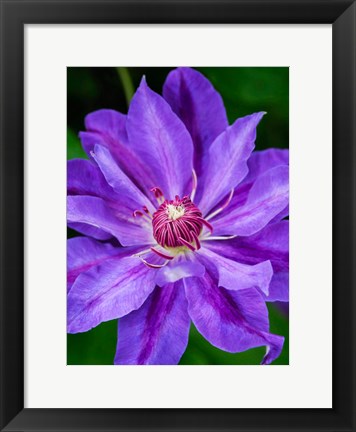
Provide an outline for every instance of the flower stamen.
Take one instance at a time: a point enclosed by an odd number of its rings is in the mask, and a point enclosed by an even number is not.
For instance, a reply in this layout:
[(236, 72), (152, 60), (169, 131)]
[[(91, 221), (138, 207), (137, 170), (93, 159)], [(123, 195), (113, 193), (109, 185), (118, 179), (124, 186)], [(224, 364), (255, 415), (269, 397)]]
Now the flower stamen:
[(168, 260), (171, 260), (175, 257), (166, 254), (158, 250), (153, 247), (151, 247), (150, 250), (155, 253), (160, 257)]
[(141, 258), (140, 258), (143, 263), (148, 267), (153, 268), (161, 268), (167, 265), (169, 261), (168, 260), (163, 264), (153, 264), (146, 261), (145, 259)]
[(162, 191), (159, 187), (155, 187), (151, 188), (151, 190), (154, 194), (156, 199), (157, 199), (158, 204), (161, 205), (164, 201), (164, 195)]
[(133, 216), (135, 217), (139, 217), (137, 216), (142, 217), (145, 215), (139, 210), (136, 210), (133, 212)]
[(238, 237), (237, 235), (233, 235), (229, 236), (207, 236), (203, 238), (200, 239), (203, 241), (222, 240), (227, 240), (232, 239)]
[(143, 206), (143, 208), (144, 212), (152, 218), (152, 214), (151, 213), (147, 207), (148, 206)]
[(234, 193), (234, 189), (233, 188), (230, 192), (230, 193), (226, 202), (219, 208), (210, 214), (205, 218), (206, 221), (211, 219), (220, 213), (228, 206), (232, 199)]
[(139, 258), (143, 255), (150, 252), (151, 249), (149, 248), (145, 250), (143, 250), (141, 251), (132, 255), (132, 257), (139, 257)]
[(197, 188), (198, 182), (197, 176), (195, 171), (193, 168), (192, 173), (193, 179), (192, 190), (190, 197), (191, 201), (194, 201), (195, 196)]
[(211, 224), (205, 219), (201, 218), (198, 219), (203, 223), (201, 224), (204, 224), (212, 234), (213, 231), (213, 228)]
[(153, 215), (152, 221), (153, 229), (153, 235), (159, 245), (165, 248), (178, 248), (184, 246), (193, 251), (200, 248), (199, 237), (202, 231), (203, 226), (207, 225), (211, 232), (212, 228), (211, 225), (203, 219), (201, 212), (192, 201), (190, 197), (185, 196), (181, 199), (177, 194), (174, 200), (165, 200)]
[[(132, 255), (132, 257), (138, 258), (147, 266), (151, 268), (161, 268), (167, 265), (167, 264), (170, 260), (175, 258), (164, 254), (159, 251), (158, 251), (153, 247), (150, 248), (146, 249)], [(155, 253), (160, 257), (165, 259), (166, 261), (162, 264), (155, 264), (149, 262), (145, 259), (141, 257), (151, 252)]]
[(135, 210), (133, 213), (133, 217), (139, 217), (146, 221), (147, 222), (151, 222), (152, 218), (152, 216), (150, 212), (148, 210), (146, 206), (144, 206), (143, 209), (146, 212), (144, 213), (140, 210)]
[(201, 247), (201, 245), (198, 237), (194, 231), (193, 234), (193, 235), (196, 246), (196, 248), (198, 251)]
[(181, 237), (179, 237), (179, 240), (181, 244), (189, 248), (190, 250), (195, 251), (196, 249), (195, 247), (183, 238)]

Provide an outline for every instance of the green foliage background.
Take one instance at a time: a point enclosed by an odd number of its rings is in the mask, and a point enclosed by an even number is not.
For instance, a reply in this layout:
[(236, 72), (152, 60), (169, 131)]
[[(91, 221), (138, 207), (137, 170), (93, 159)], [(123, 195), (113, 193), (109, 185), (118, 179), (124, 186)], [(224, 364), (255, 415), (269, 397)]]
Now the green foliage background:
[[(236, 68), (198, 67), (197, 69), (209, 79), (222, 96), (230, 123), (239, 117), (258, 111), (268, 112), (257, 129), (256, 151), (272, 147), (289, 148), (289, 68), (256, 67)], [(77, 132), (84, 129), (84, 116), (97, 109), (110, 108), (126, 113), (130, 97), (139, 84), (141, 77), (145, 74), (149, 87), (161, 94), (164, 81), (171, 68), (75, 68), (67, 68), (67, 151), (68, 159), (87, 157), (80, 145)], [(112, 365), (116, 347), (117, 329), (117, 319), (102, 324), (88, 332), (67, 336), (67, 365)], [(204, 339), (192, 325), (187, 349), (182, 358), (180, 364), (185, 365), (199, 364), (210, 365), (222, 365), (243, 364), (258, 365), (265, 353), (263, 347), (236, 354), (227, 353), (212, 346)], [(288, 304), (268, 304), (271, 332), (285, 336), (285, 344), (281, 355), (273, 364), (289, 364), (289, 333)], [(68, 229), (68, 237), (77, 236), (76, 232)]]

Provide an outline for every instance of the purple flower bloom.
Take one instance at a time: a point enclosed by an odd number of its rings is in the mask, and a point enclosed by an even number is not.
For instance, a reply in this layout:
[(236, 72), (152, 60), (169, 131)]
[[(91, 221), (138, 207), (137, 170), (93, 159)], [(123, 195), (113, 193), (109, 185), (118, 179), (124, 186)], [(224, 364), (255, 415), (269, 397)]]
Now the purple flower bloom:
[(68, 240), (68, 333), (85, 332), (105, 321), (119, 318), (117, 351), (114, 364), (177, 364), (186, 348), (191, 320), (202, 335), (213, 345), (223, 350), (236, 353), (260, 346), (267, 348), (262, 364), (269, 364), (280, 355), (285, 338), (270, 333), (266, 301), (288, 301), (288, 221), (283, 220), (288, 214), (288, 151), (273, 149), (253, 153), (257, 125), (265, 114), (261, 112), (238, 119), (229, 127), (222, 98), (205, 77), (193, 69), (179, 68), (169, 74), (164, 85), (162, 97), (151, 90), (143, 79), (130, 105), (127, 116), (111, 110), (100, 110), (86, 116), (86, 131), (80, 134), (82, 144), (90, 159), (68, 161), (68, 195), (67, 214), (69, 226), (86, 236)]

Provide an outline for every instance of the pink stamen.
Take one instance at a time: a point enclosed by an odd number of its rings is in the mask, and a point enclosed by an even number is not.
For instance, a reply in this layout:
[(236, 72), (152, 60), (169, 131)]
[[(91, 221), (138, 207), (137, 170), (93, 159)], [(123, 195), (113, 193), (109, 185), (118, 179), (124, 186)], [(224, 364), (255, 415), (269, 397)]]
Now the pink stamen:
[(163, 193), (159, 187), (154, 187), (150, 189), (152, 190), (150, 191), (154, 192), (155, 196), (158, 197), (163, 196)]
[(139, 216), (142, 217), (143, 215), (143, 214), (140, 210), (136, 210), (133, 212), (133, 216), (135, 217)]
[(184, 239), (181, 237), (179, 237), (179, 239), (182, 245), (183, 245), (189, 248), (190, 250), (195, 251), (196, 249), (196, 248)]
[(168, 261), (167, 261), (163, 264), (161, 265), (157, 264), (153, 264), (146, 261), (145, 259), (141, 258), (140, 258), (143, 263), (147, 266), (151, 268), (161, 268), (167, 265)]
[(133, 216), (135, 217), (139, 216), (141, 218), (146, 222), (151, 222), (152, 218), (152, 215), (147, 207), (148, 206), (143, 206), (142, 208), (144, 212), (144, 213), (140, 210), (136, 210), (133, 212)]
[(234, 193), (234, 189), (233, 188), (230, 192), (230, 193), (226, 202), (219, 208), (212, 213), (208, 215), (205, 219), (205, 220), (209, 220), (211, 219), (220, 213), (228, 206), (232, 199)]
[(137, 257), (141, 258), (142, 255), (146, 255), (145, 254), (150, 252), (150, 248), (143, 250), (137, 253), (132, 255), (132, 257)]
[(195, 196), (197, 188), (198, 182), (197, 176), (195, 171), (193, 168), (192, 173), (193, 179), (192, 190), (190, 197), (191, 201), (194, 201)]
[(157, 198), (158, 203), (161, 204), (164, 202), (164, 196), (162, 190), (158, 187), (154, 187), (150, 190), (154, 193), (156, 200)]
[(150, 250), (155, 253), (160, 257), (168, 260), (173, 260), (171, 259), (175, 258), (162, 252), (158, 250), (153, 247), (151, 247)]
[(181, 199), (177, 194), (173, 200), (165, 200), (153, 215), (152, 221), (153, 229), (153, 235), (159, 245), (163, 247), (178, 247), (182, 245), (182, 238), (187, 244), (183, 244), (194, 251), (195, 249), (191, 244), (200, 234), (205, 223), (200, 210), (195, 205), (187, 195)]
[(194, 240), (196, 244), (196, 248), (198, 251), (201, 247), (201, 245), (198, 237), (195, 232), (193, 234)]
[(163, 197), (163, 193), (159, 187), (153, 187), (151, 190), (154, 194), (156, 198), (158, 198)]
[(148, 206), (143, 206), (143, 209), (146, 214), (152, 217), (152, 215), (148, 208), (146, 207)]
[(205, 241), (222, 240), (227, 240), (232, 239), (237, 237), (237, 235), (233, 235), (229, 236), (208, 236), (201, 239), (201, 240)]
[(208, 228), (211, 233), (213, 232), (213, 228), (211, 224), (209, 222), (208, 223), (206, 219), (201, 218), (201, 222)]

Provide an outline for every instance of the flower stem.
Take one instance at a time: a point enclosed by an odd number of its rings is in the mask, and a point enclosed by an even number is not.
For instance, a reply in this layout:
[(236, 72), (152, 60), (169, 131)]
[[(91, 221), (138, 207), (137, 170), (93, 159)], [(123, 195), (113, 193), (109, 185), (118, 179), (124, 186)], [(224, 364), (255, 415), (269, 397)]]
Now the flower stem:
[(116, 69), (122, 84), (127, 104), (128, 107), (129, 105), (134, 93), (134, 88), (130, 74), (128, 68), (124, 67), (117, 67)]

